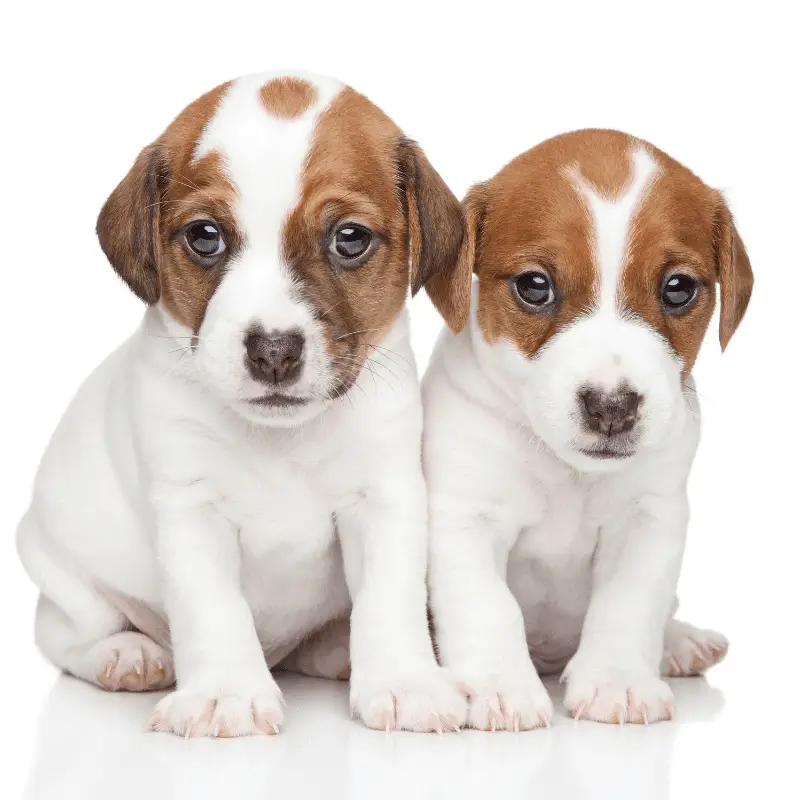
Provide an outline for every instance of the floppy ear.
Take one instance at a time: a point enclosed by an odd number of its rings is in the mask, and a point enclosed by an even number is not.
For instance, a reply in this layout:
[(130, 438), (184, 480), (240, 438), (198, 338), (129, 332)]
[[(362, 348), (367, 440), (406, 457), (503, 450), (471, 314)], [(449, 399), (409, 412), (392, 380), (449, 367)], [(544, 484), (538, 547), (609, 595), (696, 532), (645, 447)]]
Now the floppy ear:
[(133, 166), (109, 197), (99, 213), (96, 230), (102, 250), (115, 270), (140, 299), (151, 305), (157, 301), (160, 293), (157, 266), (158, 232), (161, 193), (165, 171), (161, 149), (157, 144), (148, 146), (140, 153)]
[(412, 296), (424, 285), (432, 301), (452, 330), (456, 332), (462, 329), (467, 320), (471, 274), (471, 265), (462, 257), (465, 241), (464, 218), (460, 204), (416, 143), (404, 137), (399, 140), (399, 174), (407, 212), (410, 242), (411, 286)]
[(723, 352), (744, 316), (751, 296), (754, 280), (750, 262), (743, 242), (735, 226), (732, 215), (721, 196), (718, 201), (716, 232), (717, 275), (720, 285), (721, 305), (719, 337)]

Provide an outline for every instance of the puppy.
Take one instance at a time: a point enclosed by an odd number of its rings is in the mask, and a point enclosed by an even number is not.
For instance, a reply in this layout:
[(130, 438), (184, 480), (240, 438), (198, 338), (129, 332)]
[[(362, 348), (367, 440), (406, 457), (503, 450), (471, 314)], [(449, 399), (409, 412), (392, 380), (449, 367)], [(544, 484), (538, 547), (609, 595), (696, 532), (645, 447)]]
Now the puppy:
[[(688, 518), (686, 482), (699, 438), (699, 408), (690, 373), (715, 305), (715, 283), (721, 284), (720, 342), (724, 350), (745, 312), (754, 282), (747, 254), (722, 196), (674, 160), (646, 142), (616, 131), (586, 130), (553, 138), (515, 159), (490, 181), (473, 187), (466, 199), (468, 243), (457, 269), (459, 286), (446, 319), (453, 331), (440, 339), (424, 383), (425, 430), (424, 465), (429, 490), (431, 545), (429, 584), (441, 663), (460, 674), (471, 693), (469, 724), (480, 729), (526, 729), (549, 723), (553, 707), (537, 673), (563, 671), (570, 714), (605, 722), (651, 722), (672, 716), (672, 693), (660, 676), (702, 672), (726, 653), (724, 637), (672, 620)], [(469, 302), (471, 271), (478, 275)]]
[(369, 100), (331, 78), (275, 74), (246, 77), (220, 86), (189, 105), (154, 143), (145, 148), (100, 212), (97, 228), (101, 247), (122, 279), (148, 306), (140, 328), (82, 386), (59, 426), (40, 466), (31, 507), (19, 527), (18, 552), (41, 592), (35, 634), (42, 651), (61, 669), (104, 688), (137, 691), (178, 687), (156, 706), (152, 726), (184, 736), (228, 736), (277, 732), (283, 720), (282, 695), (268, 668), (278, 664), (329, 677), (347, 677), (352, 662), (352, 709), (369, 727), (425, 731), (455, 728), (465, 720), (466, 702), (435, 662), (426, 616), (426, 500), (420, 459), (422, 411), (404, 307), (406, 294), (433, 280), (431, 293), (448, 298), (465, 230), (461, 207), (419, 149)]

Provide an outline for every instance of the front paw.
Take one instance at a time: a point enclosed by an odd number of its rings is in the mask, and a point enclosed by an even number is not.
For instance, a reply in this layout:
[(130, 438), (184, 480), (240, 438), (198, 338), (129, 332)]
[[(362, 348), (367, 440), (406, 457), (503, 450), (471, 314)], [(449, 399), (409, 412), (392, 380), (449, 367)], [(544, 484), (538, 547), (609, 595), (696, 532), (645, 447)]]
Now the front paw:
[(640, 724), (672, 719), (674, 715), (673, 695), (669, 686), (656, 675), (643, 671), (598, 667), (568, 665), (563, 677), (567, 684), (564, 702), (570, 714), (576, 719), (588, 719), (600, 722), (622, 724), (626, 722)]
[(552, 701), (536, 672), (515, 672), (476, 677), (465, 676), (459, 683), (470, 699), (468, 727), (488, 731), (504, 730), (517, 732), (543, 727), (549, 727), (553, 712)]
[(354, 716), (361, 719), (367, 727), (386, 731), (401, 730), (420, 732), (456, 732), (464, 725), (467, 715), (467, 702), (444, 671), (438, 667), (430, 667), (418, 672), (401, 673), (377, 670), (366, 671), (354, 670), (351, 679), (351, 710)]
[(150, 720), (150, 727), (153, 731), (174, 733), (185, 738), (204, 737), (219, 737), (226, 738), (252, 735), (277, 734), (283, 721), (283, 699), (279, 688), (275, 685), (227, 693), (197, 692), (190, 689), (183, 689), (172, 692), (158, 703)]

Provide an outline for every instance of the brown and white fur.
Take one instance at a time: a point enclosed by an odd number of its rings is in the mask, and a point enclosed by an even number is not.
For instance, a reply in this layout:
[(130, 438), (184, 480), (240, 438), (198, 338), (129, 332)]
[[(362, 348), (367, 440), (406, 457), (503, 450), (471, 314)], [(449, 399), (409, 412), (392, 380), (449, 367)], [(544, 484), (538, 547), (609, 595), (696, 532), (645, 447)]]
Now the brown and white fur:
[(61, 421), (41, 464), (31, 505), (18, 530), (18, 552), (41, 592), (35, 634), (42, 651), (61, 669), (109, 690), (176, 689), (157, 705), (152, 727), (186, 736), (228, 736), (277, 732), (284, 718), (282, 695), (268, 667), (279, 664), (319, 675), (351, 678), (352, 711), (370, 727), (426, 731), (457, 728), (465, 719), (466, 702), (435, 662), (426, 616), (426, 500), (420, 460), (422, 409), (404, 306), (407, 293), (436, 278), (431, 293), (447, 292), (465, 230), (460, 206), (418, 148), (372, 102), (336, 80), (299, 74), (248, 76), (216, 88), (188, 106), (142, 154), (102, 208), (97, 227), (100, 243), (115, 270), (148, 306), (140, 328), (87, 379)]
[[(440, 662), (459, 674), (471, 692), (470, 725), (480, 728), (529, 728), (548, 723), (553, 707), (537, 673), (564, 671), (567, 707), (574, 716), (604, 721), (652, 722), (672, 715), (672, 694), (661, 674), (697, 674), (724, 656), (727, 644), (723, 636), (672, 619), (688, 518), (687, 478), (699, 438), (699, 407), (690, 374), (715, 304), (716, 283), (721, 287), (720, 341), (724, 349), (745, 313), (753, 275), (744, 247), (722, 196), (660, 150), (631, 136), (613, 131), (580, 131), (551, 139), (513, 160), (494, 178), (473, 188), (465, 199), (469, 241), (460, 267), (459, 304), (447, 318), (453, 331), (443, 334), (423, 383), (425, 426), (424, 462), (429, 491), (431, 535), (430, 588)], [(478, 276), (469, 299), (471, 272)]]

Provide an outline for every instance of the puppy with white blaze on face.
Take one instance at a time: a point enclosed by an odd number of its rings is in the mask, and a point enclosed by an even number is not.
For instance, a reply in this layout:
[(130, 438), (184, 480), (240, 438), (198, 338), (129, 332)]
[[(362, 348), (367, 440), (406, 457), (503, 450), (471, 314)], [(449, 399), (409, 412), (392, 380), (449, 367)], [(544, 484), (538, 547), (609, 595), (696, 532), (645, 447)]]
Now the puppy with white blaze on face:
[(465, 721), (467, 702), (436, 663), (426, 616), (426, 499), (420, 459), (422, 408), (404, 308), (406, 294), (428, 283), (431, 296), (448, 298), (465, 237), (462, 209), (420, 150), (371, 101), (335, 80), (299, 74), (249, 76), (218, 87), (188, 106), (141, 155), (102, 208), (97, 227), (100, 243), (112, 266), (148, 307), (139, 330), (100, 366), (79, 391), (55, 433), (38, 472), (32, 505), (20, 525), (17, 545), (26, 569), (42, 591), (36, 617), (36, 638), (45, 655), (65, 671), (111, 691), (177, 688), (157, 705), (151, 727), (185, 736), (233, 736), (278, 732), (284, 716), (282, 695), (269, 669), (276, 666), (331, 678), (351, 678), (352, 712), (371, 728), (428, 731), (456, 729)]
[[(555, 137), (513, 160), (491, 180), (473, 187), (466, 198), (467, 240), (457, 271), (459, 288), (444, 316), (452, 330), (441, 338), (422, 386), (425, 415), (424, 467), (428, 484), (431, 533), (429, 585), (440, 661), (470, 690), (469, 726), (484, 729), (527, 729), (549, 724), (553, 705), (538, 675), (564, 671), (566, 705), (572, 716), (606, 722), (652, 722), (673, 716), (672, 695), (662, 676), (699, 674), (723, 657), (728, 645), (723, 636), (672, 619), (688, 521), (687, 478), (699, 438), (699, 410), (691, 371), (714, 308), (717, 282), (721, 293), (720, 341), (724, 349), (745, 313), (753, 283), (749, 260), (724, 199), (681, 165), (648, 143), (616, 131), (586, 130)], [(471, 273), (478, 275), (470, 296)]]

